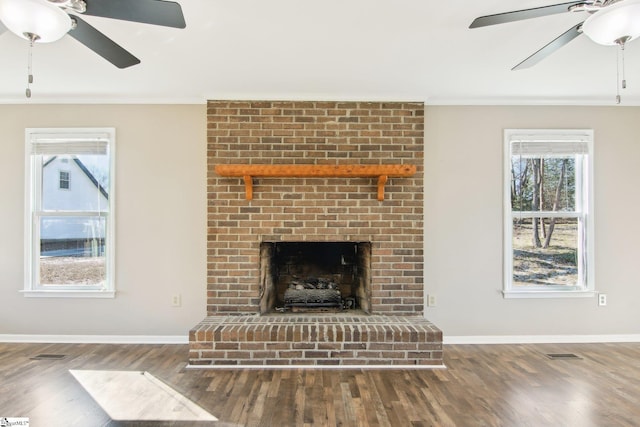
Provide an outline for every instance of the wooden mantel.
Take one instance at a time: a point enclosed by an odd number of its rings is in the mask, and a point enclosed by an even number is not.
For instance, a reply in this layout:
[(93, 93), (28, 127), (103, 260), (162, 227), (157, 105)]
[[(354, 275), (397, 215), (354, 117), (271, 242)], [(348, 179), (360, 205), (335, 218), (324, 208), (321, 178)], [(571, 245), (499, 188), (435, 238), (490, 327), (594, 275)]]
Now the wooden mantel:
[(253, 178), (266, 177), (327, 177), (331, 178), (360, 177), (378, 177), (377, 189), (377, 200), (384, 201), (384, 186), (389, 177), (408, 177), (416, 173), (416, 166), (399, 164), (383, 165), (299, 165), (285, 164), (281, 165), (243, 164), (220, 164), (215, 166), (215, 170), (218, 175), (225, 177), (243, 177), (245, 184), (245, 195), (247, 200), (253, 200)]

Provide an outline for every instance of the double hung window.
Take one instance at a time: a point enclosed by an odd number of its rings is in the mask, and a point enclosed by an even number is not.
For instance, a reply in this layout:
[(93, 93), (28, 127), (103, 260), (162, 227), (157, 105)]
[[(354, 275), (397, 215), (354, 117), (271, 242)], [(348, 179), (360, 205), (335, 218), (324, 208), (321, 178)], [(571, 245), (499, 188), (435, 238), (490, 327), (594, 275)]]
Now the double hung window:
[(112, 297), (114, 293), (113, 275), (114, 267), (114, 162), (115, 130), (111, 128), (89, 129), (26, 129), (26, 209), (28, 216), (25, 227), (26, 242), (25, 267), (25, 296), (83, 296)]
[(593, 197), (592, 184), (593, 132), (589, 130), (505, 130), (504, 195), (505, 276), (504, 285), (505, 297), (589, 296), (594, 294), (593, 241)]

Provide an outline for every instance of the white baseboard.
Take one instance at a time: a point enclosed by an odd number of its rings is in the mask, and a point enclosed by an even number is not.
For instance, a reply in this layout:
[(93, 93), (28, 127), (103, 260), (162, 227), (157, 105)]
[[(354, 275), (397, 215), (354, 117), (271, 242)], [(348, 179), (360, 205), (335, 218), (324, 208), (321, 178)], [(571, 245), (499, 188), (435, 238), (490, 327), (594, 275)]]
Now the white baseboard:
[[(640, 334), (616, 335), (507, 335), (485, 336), (449, 336), (445, 334), (443, 338), (443, 344), (527, 344), (566, 343), (635, 343), (640, 342)], [(0, 334), (0, 343), (67, 343), (92, 344), (189, 344), (188, 335), (169, 336), (143, 335), (47, 335), (25, 334)]]
[(623, 343), (627, 342), (634, 343), (640, 342), (640, 334), (616, 335), (519, 335), (477, 336), (448, 336), (444, 333), (443, 340), (443, 344), (532, 344), (563, 343)]
[(141, 335), (43, 335), (21, 334), (0, 334), (0, 343), (66, 343), (89, 344), (189, 344), (188, 335), (171, 336)]

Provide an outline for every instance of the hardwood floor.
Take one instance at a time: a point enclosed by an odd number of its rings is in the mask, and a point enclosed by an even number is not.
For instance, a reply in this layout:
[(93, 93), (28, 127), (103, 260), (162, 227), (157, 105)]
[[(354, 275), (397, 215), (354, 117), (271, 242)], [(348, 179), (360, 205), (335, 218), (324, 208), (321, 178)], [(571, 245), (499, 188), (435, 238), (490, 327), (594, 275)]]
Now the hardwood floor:
[[(0, 417), (30, 417), (31, 426), (155, 426), (163, 425), (264, 426), (597, 426), (640, 426), (640, 343), (628, 344), (470, 345), (446, 345), (444, 353), (447, 370), (197, 370), (185, 368), (188, 355), (188, 345), (124, 345), (0, 344)], [(113, 422), (68, 371), (72, 370), (146, 370), (221, 420), (215, 423), (153, 422)], [(549, 353), (578, 355), (579, 359), (549, 359)], [(66, 355), (63, 359), (31, 359), (40, 354)]]

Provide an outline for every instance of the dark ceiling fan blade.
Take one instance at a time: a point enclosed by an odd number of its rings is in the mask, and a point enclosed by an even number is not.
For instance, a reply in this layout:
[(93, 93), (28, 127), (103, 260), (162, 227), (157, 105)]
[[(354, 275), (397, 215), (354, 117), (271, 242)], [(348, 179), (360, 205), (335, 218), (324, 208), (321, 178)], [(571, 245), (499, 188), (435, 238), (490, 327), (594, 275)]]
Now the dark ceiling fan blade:
[(72, 20), (76, 22), (75, 28), (71, 29), (68, 34), (92, 50), (99, 55), (119, 68), (126, 68), (139, 63), (141, 61), (102, 33), (75, 15), (71, 15)]
[(185, 28), (186, 24), (180, 4), (175, 2), (159, 0), (86, 0), (87, 10), (83, 13), (86, 15), (96, 16), (143, 23), (158, 25), (179, 28)]
[(582, 0), (534, 8), (508, 12), (484, 16), (477, 18), (472, 22), (469, 28), (475, 28), (522, 20), (555, 14), (569, 12), (569, 7), (579, 4), (590, 4), (594, 1), (586, 0)]
[(579, 23), (558, 37), (517, 65), (511, 69), (513, 71), (528, 68), (538, 63), (549, 55), (567, 44), (578, 36), (582, 34), (581, 27), (583, 23)]

